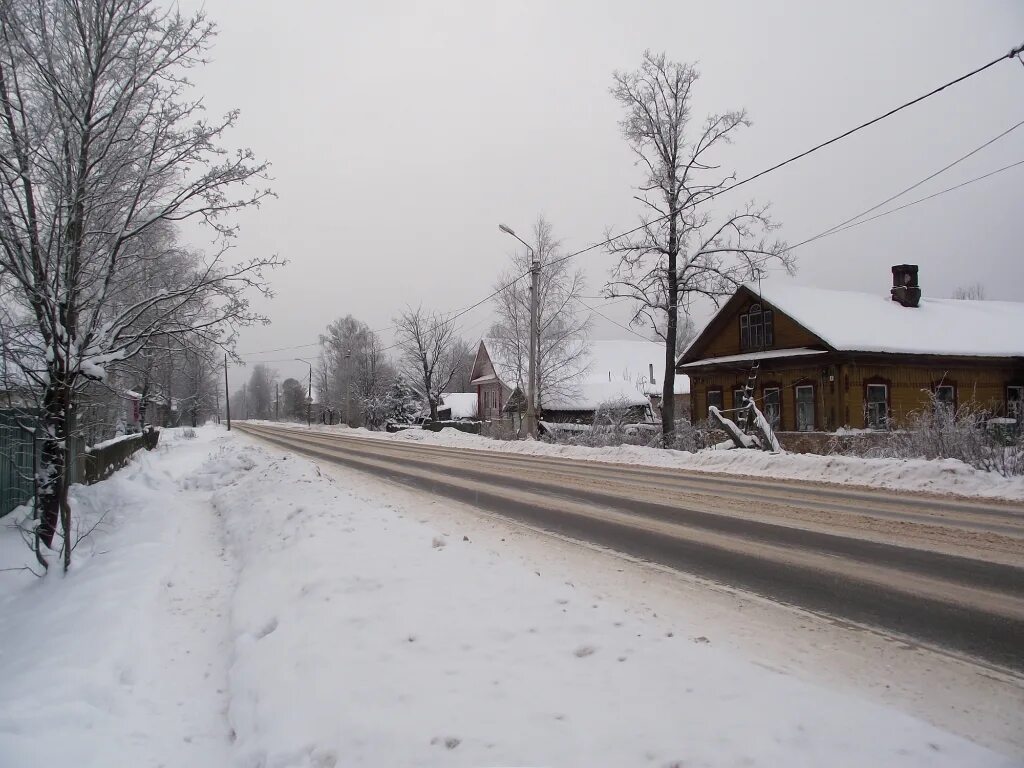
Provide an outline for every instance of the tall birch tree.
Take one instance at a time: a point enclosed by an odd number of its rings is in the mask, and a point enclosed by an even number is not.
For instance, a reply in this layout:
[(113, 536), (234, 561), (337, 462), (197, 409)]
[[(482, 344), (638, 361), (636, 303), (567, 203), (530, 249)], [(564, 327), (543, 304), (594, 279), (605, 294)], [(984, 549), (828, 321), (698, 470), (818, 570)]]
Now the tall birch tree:
[(604, 293), (610, 297), (630, 297), (637, 301), (633, 324), (648, 325), (664, 341), (666, 372), (663, 383), (662, 414), (664, 440), (669, 443), (674, 429), (674, 387), (680, 307), (686, 314), (693, 300), (702, 296), (717, 305), (743, 282), (760, 280), (772, 266), (792, 271), (794, 263), (783, 242), (770, 236), (778, 226), (771, 216), (768, 205), (749, 201), (723, 213), (710, 204), (736, 180), (736, 174), (722, 171), (716, 156), (743, 129), (752, 125), (744, 109), (712, 114), (699, 123), (693, 119), (693, 91), (700, 75), (695, 65), (670, 61), (665, 55), (646, 52), (637, 71), (614, 73), (611, 93), (626, 114), (619, 126), (646, 177), (635, 198), (644, 206), (637, 232), (611, 240), (609, 251), (619, 258)]

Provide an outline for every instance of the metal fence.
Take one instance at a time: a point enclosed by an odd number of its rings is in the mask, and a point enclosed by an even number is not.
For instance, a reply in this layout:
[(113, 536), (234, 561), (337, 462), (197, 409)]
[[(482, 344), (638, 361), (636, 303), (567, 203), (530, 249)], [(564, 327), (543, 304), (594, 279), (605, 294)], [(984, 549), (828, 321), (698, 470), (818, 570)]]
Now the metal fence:
[(34, 477), (38, 459), (38, 453), (34, 432), (37, 422), (34, 416), (11, 410), (0, 410), (0, 515), (5, 515), (19, 505), (33, 498), (35, 491)]
[[(41, 443), (36, 437), (41, 421), (35, 413), (22, 409), (0, 409), (0, 516), (6, 515), (18, 506), (32, 500), (35, 494), (35, 477), (40, 460)], [(70, 461), (68, 467), (70, 483), (80, 482), (81, 462), (76, 458), (83, 453), (84, 445), (82, 438), (73, 438), (71, 445)]]

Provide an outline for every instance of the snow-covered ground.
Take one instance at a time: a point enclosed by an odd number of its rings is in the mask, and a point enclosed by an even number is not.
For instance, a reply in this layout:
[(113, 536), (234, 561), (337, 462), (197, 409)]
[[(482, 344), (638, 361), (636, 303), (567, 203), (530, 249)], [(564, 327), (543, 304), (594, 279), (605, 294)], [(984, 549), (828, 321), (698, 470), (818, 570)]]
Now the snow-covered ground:
[[(469, 434), (448, 428), (437, 432), (413, 429), (391, 434), (337, 426), (313, 425), (315, 431), (341, 431), (367, 438), (406, 441), (519, 454), (551, 456), (580, 460), (700, 471), (890, 489), (907, 493), (922, 492), (1024, 502), (1024, 476), (1005, 478), (996, 473), (978, 470), (959, 460), (889, 459), (872, 459), (844, 456), (823, 456), (812, 454), (774, 454), (751, 450), (708, 450), (695, 453), (628, 445), (600, 448), (556, 444), (531, 440), (507, 441)], [(266, 423), (306, 430), (306, 425)]]
[[(21, 572), (0, 573), (0, 611), (5, 627), (0, 648), (0, 765), (313, 767), (538, 765), (559, 766), (822, 766), (1004, 766), (1024, 764), (879, 701), (792, 665), (773, 664), (769, 653), (742, 652), (729, 638), (752, 634), (757, 611), (711, 621), (690, 589), (686, 599), (659, 591), (657, 573), (645, 566), (576, 547), (563, 556), (450, 503), (396, 490), (348, 470), (336, 471), (210, 427), (190, 441), (166, 432), (160, 446), (98, 486), (75, 488), (74, 511), (86, 525), (105, 515), (102, 525), (78, 547), (72, 573), (38, 579)], [(31, 560), (14, 531), (0, 534), (0, 568)], [(949, 702), (949, 662), (931, 674), (936, 691), (919, 691), (920, 698)], [(584, 558), (606, 558), (617, 567), (596, 570), (573, 564)], [(900, 671), (877, 669), (878, 687), (898, 680)], [(803, 635), (795, 630), (785, 641), (797, 647)], [(965, 691), (956, 708), (973, 709)]]

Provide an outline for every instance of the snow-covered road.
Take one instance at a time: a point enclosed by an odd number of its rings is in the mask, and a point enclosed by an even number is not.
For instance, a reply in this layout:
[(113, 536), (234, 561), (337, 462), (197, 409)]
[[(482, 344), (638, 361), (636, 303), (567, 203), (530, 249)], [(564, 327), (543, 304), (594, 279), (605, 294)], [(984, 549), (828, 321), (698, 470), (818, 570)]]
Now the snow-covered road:
[[(816, 618), (778, 609), (603, 552), (592, 551), (347, 471), (325, 468), (210, 427), (190, 441), (166, 432), (160, 448), (97, 486), (75, 489), (75, 510), (85, 524), (106, 513), (102, 526), (76, 550), (77, 562), (69, 577), (0, 573), (0, 611), (5, 629), (0, 650), (0, 765), (159, 766), (555, 765), (564, 766), (776, 765), (1017, 766), (1024, 746), (1013, 735), (1023, 699), (1020, 681), (978, 675), (961, 662), (939, 659), (858, 632), (852, 641)], [(3, 530), (0, 568), (28, 560), (15, 532)]]

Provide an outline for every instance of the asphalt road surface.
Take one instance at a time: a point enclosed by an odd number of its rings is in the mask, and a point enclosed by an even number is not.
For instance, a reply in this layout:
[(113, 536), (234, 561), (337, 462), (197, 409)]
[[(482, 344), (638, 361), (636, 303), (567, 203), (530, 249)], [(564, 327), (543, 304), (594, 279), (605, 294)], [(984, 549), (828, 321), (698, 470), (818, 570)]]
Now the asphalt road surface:
[(242, 422), (235, 425), (240, 431), (275, 445), (463, 502), (538, 528), (612, 549), (851, 623), (865, 626), (1019, 673), (1024, 672), (1024, 506), (798, 482), (572, 460), (437, 446)]

